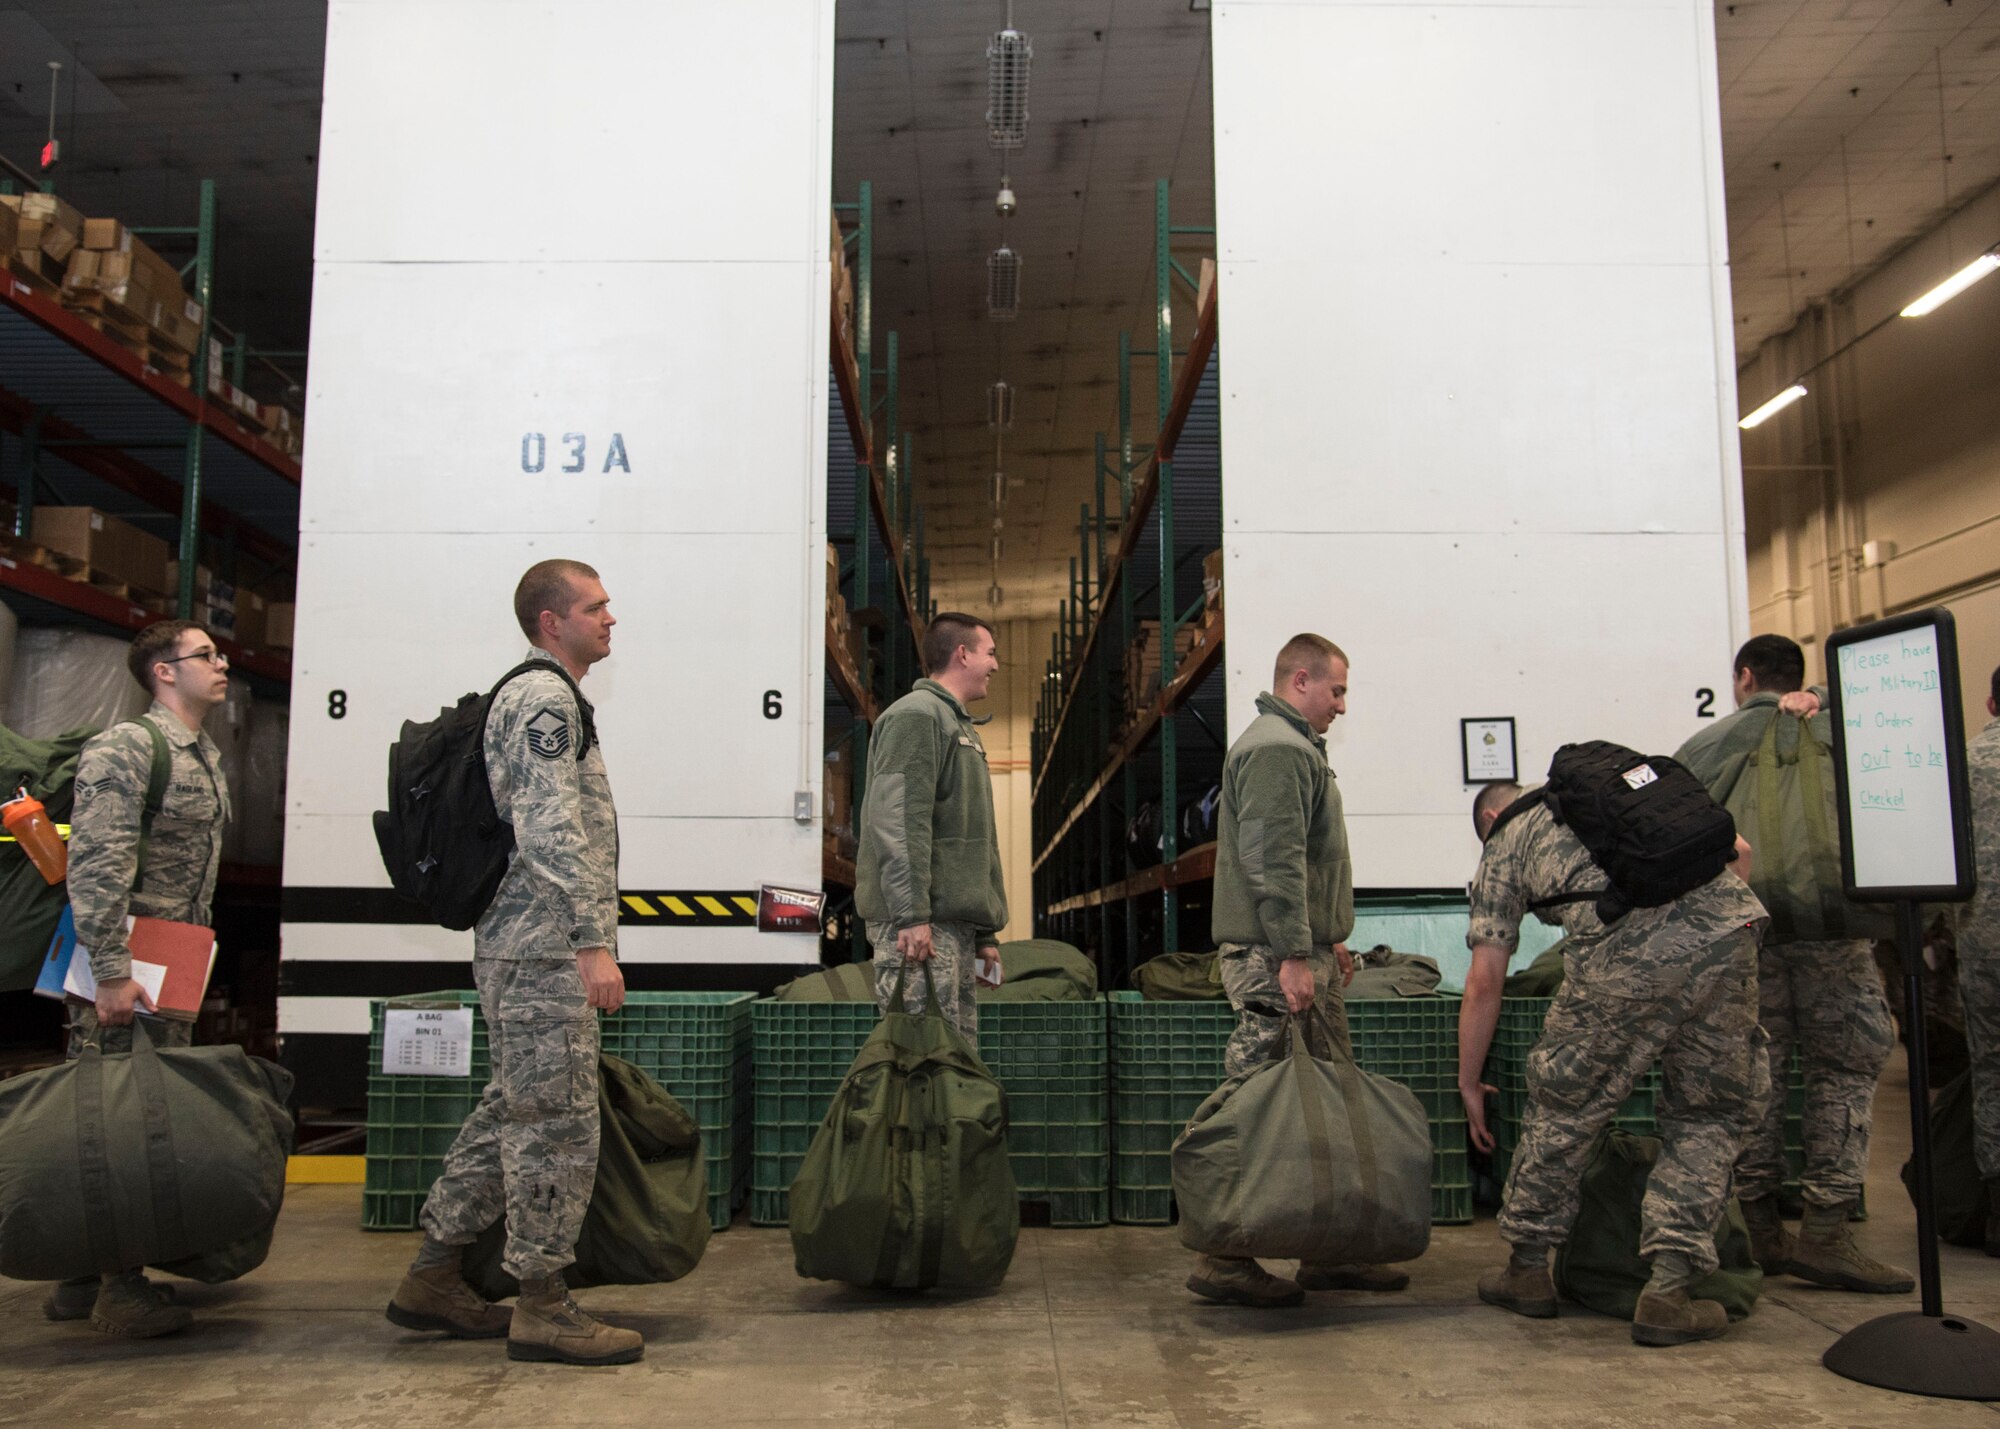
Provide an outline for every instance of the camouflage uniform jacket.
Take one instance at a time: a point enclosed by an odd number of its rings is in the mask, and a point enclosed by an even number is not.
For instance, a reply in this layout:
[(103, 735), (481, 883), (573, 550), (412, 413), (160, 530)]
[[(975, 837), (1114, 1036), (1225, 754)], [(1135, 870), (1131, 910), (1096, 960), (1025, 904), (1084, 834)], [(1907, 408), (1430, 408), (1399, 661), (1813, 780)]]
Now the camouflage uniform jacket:
[(990, 773), (976, 720), (944, 686), (925, 678), (881, 715), (872, 731), (862, 809), (855, 907), (866, 922), (900, 929), (933, 922), (968, 923), (982, 945), (1008, 921)]
[[(481, 958), (550, 959), (599, 945), (616, 954), (618, 832), (615, 807), (600, 745), (595, 740), (582, 761), (575, 756), (585, 732), (584, 711), (554, 668), (525, 673), (506, 683), (491, 706), (483, 744), (496, 811), (515, 828), (516, 847), (495, 897), (475, 927), (475, 954)], [(532, 648), (526, 658), (556, 665), (555, 655)]]
[(152, 738), (133, 721), (114, 726), (89, 740), (81, 750), (76, 781), (67, 886), (79, 943), (89, 952), (92, 975), (99, 980), (129, 977), (131, 960), (125, 933), (127, 914), (200, 924), (208, 923), (230, 803), (218, 747), (206, 733), (192, 730), (157, 700), (143, 717), (165, 736), (170, 758), (168, 785), (161, 810), (152, 822), (143, 871), (139, 866), (141, 824), (153, 759)]
[[(1537, 806), (1510, 820), (1487, 840), (1470, 894), (1469, 946), (1498, 945), (1512, 955), (1518, 946), (1519, 926), (1531, 903), (1563, 894), (1601, 891), (1609, 885), (1606, 876), (1571, 829), (1558, 824), (1545, 806)], [(1643, 953), (1650, 962), (1694, 954), (1746, 925), (1761, 925), (1767, 918), (1763, 906), (1736, 873), (1728, 870), (1670, 904), (1633, 910), (1608, 928), (1597, 917), (1592, 900), (1561, 904), (1536, 914), (1546, 923), (1562, 927), (1571, 940), (1569, 957), (1616, 959)]]
[(1326, 743), (1288, 702), (1270, 694), (1258, 695), (1258, 715), (1228, 751), (1222, 774), (1211, 934), (1217, 942), (1266, 946), (1282, 957), (1300, 957), (1344, 940), (1354, 925), (1352, 873), (1341, 793), (1326, 759)]
[(1988, 947), (2000, 947), (2000, 884), (2000, 719), (1993, 719), (1968, 744), (1967, 756), (1977, 888), (1971, 901), (1954, 907), (1954, 925), (1961, 930), (1973, 929), (1979, 942)]

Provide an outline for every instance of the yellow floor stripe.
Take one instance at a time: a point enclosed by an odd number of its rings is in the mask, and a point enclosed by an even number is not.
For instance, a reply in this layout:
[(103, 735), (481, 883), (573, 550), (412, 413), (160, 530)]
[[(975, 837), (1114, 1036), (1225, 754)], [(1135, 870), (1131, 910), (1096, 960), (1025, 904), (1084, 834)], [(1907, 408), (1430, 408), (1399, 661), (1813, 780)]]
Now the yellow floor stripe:
[(358, 1155), (296, 1155), (288, 1158), (286, 1181), (290, 1184), (320, 1184), (361, 1185), (365, 1178), (365, 1157)]
[(746, 897), (738, 896), (732, 900), (746, 915), (754, 917), (759, 912), (755, 901)]
[(729, 916), (729, 909), (717, 899), (711, 897), (698, 895), (696, 900), (705, 911), (717, 916)]
[(659, 916), (658, 911), (643, 899), (633, 895), (623, 895), (621, 901), (642, 916), (655, 917)]
[(669, 895), (661, 899), (664, 905), (678, 917), (692, 917), (696, 916), (695, 910), (677, 897)]

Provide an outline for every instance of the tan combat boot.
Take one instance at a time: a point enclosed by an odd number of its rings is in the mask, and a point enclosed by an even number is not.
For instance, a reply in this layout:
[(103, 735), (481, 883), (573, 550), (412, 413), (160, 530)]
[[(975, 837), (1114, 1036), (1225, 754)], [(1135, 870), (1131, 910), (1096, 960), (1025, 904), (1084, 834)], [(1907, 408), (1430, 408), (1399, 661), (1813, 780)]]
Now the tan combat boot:
[(1654, 1347), (1672, 1346), (1719, 1337), (1728, 1327), (1727, 1311), (1718, 1301), (1693, 1300), (1685, 1287), (1663, 1292), (1649, 1287), (1641, 1293), (1635, 1309), (1631, 1332), (1632, 1341), (1640, 1345)]
[(495, 1338), (508, 1334), (513, 1317), (511, 1308), (489, 1303), (464, 1280), (458, 1263), (442, 1263), (409, 1270), (386, 1308), (384, 1317), (401, 1328), (419, 1331), (439, 1331), (453, 1338), (476, 1339)]
[(1985, 1251), (1990, 1256), (2000, 1257), (2000, 1177), (1985, 1181), (1987, 1205), (1984, 1239)]
[(635, 1362), (643, 1356), (644, 1342), (640, 1333), (603, 1324), (579, 1308), (558, 1275), (546, 1279), (523, 1281), (508, 1331), (508, 1358), (525, 1361), (544, 1361), (586, 1366), (620, 1365)]
[(1766, 1275), (1779, 1275), (1788, 1272), (1795, 1246), (1793, 1237), (1785, 1227), (1776, 1197), (1741, 1200), (1739, 1204), (1751, 1239), (1753, 1257)]
[(171, 1303), (140, 1274), (135, 1272), (104, 1279), (100, 1285), (90, 1316), (91, 1325), (103, 1333), (132, 1338), (150, 1338), (177, 1332), (191, 1324), (192, 1316), (188, 1309)]
[(1355, 1290), (1387, 1293), (1405, 1290), (1411, 1281), (1408, 1274), (1389, 1266), (1344, 1264), (1336, 1265), (1302, 1264), (1295, 1280), (1303, 1290), (1314, 1292), (1341, 1290)]
[(1906, 1293), (1914, 1288), (1914, 1279), (1907, 1271), (1878, 1262), (1865, 1254), (1854, 1242), (1849, 1223), (1852, 1202), (1824, 1208), (1808, 1203), (1788, 1269), (1789, 1274), (1811, 1283), (1863, 1293), (1890, 1294)]
[(1185, 1284), (1192, 1293), (1217, 1302), (1259, 1308), (1285, 1307), (1301, 1303), (1305, 1292), (1297, 1282), (1276, 1277), (1263, 1269), (1255, 1260), (1197, 1255), (1195, 1267)]
[(1556, 1292), (1548, 1266), (1519, 1267), (1511, 1262), (1501, 1269), (1482, 1276), (1478, 1283), (1478, 1294), (1481, 1301), (1530, 1318), (1556, 1318), (1559, 1313)]

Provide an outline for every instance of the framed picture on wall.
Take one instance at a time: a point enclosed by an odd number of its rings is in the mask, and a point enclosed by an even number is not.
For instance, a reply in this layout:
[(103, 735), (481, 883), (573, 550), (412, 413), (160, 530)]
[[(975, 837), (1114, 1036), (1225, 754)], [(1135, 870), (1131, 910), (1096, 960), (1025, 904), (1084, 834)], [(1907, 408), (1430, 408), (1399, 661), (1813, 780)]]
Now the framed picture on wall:
[(1511, 716), (1461, 719), (1461, 744), (1463, 779), (1467, 785), (1514, 781), (1518, 779), (1515, 721)]

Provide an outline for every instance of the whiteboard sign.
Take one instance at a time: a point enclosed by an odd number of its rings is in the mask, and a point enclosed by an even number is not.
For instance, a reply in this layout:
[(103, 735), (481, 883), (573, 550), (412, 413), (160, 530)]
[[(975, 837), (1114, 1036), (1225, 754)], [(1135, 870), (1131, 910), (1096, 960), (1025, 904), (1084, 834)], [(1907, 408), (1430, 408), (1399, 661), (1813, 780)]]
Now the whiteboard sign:
[(472, 1012), (471, 1008), (385, 1009), (381, 1073), (386, 1074), (471, 1077), (472, 1039)]
[(1953, 901), (1969, 898), (1974, 882), (1955, 626), (1950, 612), (1934, 608), (1840, 632), (1827, 642), (1845, 883), (1849, 897), (1866, 901), (1916, 900)]

